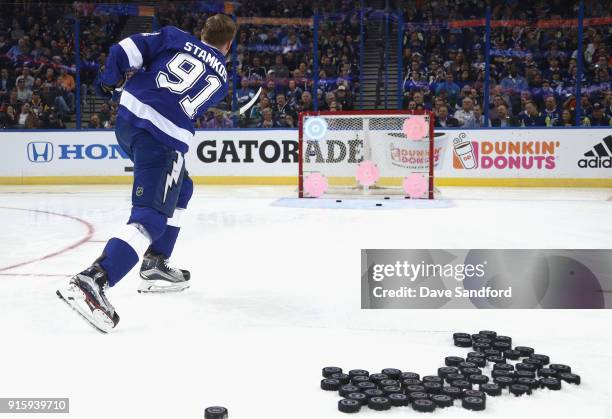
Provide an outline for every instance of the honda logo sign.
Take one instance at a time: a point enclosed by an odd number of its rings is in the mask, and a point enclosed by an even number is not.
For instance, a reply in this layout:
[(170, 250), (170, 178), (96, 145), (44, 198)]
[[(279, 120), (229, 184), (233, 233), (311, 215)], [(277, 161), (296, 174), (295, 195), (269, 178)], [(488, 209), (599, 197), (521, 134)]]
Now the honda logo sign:
[(36, 163), (45, 162), (49, 162), (53, 159), (54, 151), (53, 145), (49, 142), (31, 142), (27, 144), (27, 151), (28, 159), (32, 162)]

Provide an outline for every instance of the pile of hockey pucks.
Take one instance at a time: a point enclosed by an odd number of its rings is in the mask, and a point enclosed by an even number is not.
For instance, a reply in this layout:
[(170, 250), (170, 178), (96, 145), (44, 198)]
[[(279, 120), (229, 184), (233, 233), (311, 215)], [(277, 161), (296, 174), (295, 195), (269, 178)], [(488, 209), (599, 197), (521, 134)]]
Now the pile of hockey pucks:
[(569, 365), (550, 363), (550, 356), (537, 353), (532, 347), (520, 346), (512, 347), (512, 337), (497, 335), (495, 331), (483, 330), (477, 334), (453, 333), (454, 346), (470, 349), (465, 357), (457, 356), (447, 356), (435, 375), (429, 375), (421, 377), (418, 373), (392, 368), (383, 369), (379, 374), (360, 369), (353, 369), (345, 373), (340, 367), (326, 367), (322, 369), (323, 378), (320, 384), (321, 389), (328, 391), (337, 391), (341, 399), (338, 403), (338, 410), (345, 413), (358, 413), (364, 405), (375, 411), (388, 410), (392, 408), (410, 406), (415, 410), (421, 412), (432, 412), (438, 408), (444, 408), (459, 405), (468, 410), (479, 411), (485, 410), (487, 398), (507, 395), (521, 396), (530, 395), (539, 389), (561, 390), (563, 382), (579, 385), (581, 380), (580, 376), (573, 373)]
[(207, 407), (205, 410), (204, 415), (204, 419), (228, 419), (228, 411), (225, 407), (217, 406), (213, 406), (211, 407)]

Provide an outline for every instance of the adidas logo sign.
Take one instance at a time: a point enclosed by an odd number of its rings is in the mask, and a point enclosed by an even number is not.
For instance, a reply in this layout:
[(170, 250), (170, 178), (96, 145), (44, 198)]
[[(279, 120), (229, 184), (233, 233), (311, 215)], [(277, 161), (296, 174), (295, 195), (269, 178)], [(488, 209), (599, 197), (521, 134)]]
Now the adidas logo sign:
[(612, 168), (612, 135), (605, 138), (599, 143), (594, 146), (593, 149), (584, 153), (585, 158), (578, 160), (578, 166), (581, 168)]

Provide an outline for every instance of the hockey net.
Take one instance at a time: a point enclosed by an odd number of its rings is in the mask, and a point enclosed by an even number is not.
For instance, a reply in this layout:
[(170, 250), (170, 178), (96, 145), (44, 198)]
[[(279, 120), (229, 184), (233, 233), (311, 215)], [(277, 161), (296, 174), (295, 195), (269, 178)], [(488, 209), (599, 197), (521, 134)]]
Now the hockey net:
[[(299, 119), (299, 197), (335, 197), (347, 195), (362, 196), (399, 195), (408, 196), (406, 185), (407, 178), (414, 179), (414, 174), (420, 175), (423, 193), (415, 197), (433, 199), (435, 167), (439, 159), (439, 152), (434, 145), (434, 118), (432, 113), (427, 111), (374, 111), (306, 112), (301, 113)], [(411, 133), (412, 140), (406, 136), (406, 122), (409, 118), (414, 122), (419, 122), (421, 129)], [(316, 178), (326, 184), (323, 192), (313, 193), (310, 185)], [(373, 165), (377, 168), (369, 171), (363, 169)], [(372, 177), (372, 171), (377, 172)], [(413, 121), (418, 117), (420, 121)]]

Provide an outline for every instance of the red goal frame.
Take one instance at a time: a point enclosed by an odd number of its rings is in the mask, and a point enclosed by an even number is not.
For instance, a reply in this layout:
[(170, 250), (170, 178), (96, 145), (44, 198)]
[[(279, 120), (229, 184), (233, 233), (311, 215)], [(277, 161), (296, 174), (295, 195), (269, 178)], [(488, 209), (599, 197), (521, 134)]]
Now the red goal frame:
[(299, 198), (304, 198), (303, 189), (303, 120), (305, 116), (328, 116), (333, 115), (338, 116), (347, 115), (351, 116), (360, 115), (374, 116), (381, 115), (429, 115), (429, 165), (428, 188), (428, 199), (434, 199), (434, 153), (435, 149), (434, 144), (434, 136), (435, 116), (433, 112), (428, 110), (355, 110), (353, 111), (308, 111), (299, 113), (298, 122), (298, 130), (299, 134), (298, 141), (298, 192)]

